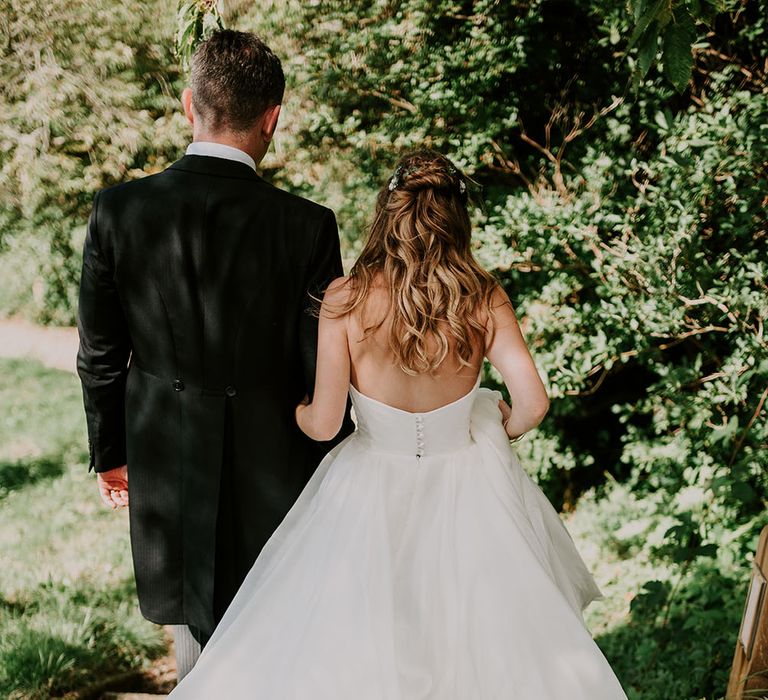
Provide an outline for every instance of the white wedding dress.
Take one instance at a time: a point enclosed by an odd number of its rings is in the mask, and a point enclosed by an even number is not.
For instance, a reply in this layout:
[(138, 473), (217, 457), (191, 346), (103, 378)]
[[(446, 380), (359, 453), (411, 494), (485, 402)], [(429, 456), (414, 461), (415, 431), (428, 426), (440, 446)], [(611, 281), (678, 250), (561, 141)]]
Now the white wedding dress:
[(502, 426), (498, 393), (479, 387), (479, 379), (471, 393), (434, 411), (413, 413), (391, 407), (350, 388), (358, 429), (327, 455), (290, 512), (264, 548), (193, 669), (170, 695), (174, 699), (328, 700), (627, 700), (620, 684), (583, 622), (582, 611), (590, 601), (603, 597), (553, 506), (521, 467)]

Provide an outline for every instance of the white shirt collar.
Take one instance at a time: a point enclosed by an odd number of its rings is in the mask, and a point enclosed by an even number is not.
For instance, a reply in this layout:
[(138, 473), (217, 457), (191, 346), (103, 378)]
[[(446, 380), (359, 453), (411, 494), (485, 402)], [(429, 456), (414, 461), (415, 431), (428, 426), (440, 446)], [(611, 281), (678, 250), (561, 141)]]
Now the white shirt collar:
[(199, 141), (190, 143), (186, 150), (186, 155), (193, 155), (217, 157), (240, 162), (247, 165), (256, 171), (256, 164), (254, 159), (247, 153), (237, 148), (220, 143), (205, 141)]

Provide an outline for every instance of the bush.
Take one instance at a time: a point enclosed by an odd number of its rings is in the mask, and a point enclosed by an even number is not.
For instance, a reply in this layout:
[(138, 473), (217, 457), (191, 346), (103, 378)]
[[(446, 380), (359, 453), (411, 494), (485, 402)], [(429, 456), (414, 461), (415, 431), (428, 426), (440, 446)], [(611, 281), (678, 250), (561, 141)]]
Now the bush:
[(0, 69), (0, 172), (5, 186), (0, 191), (0, 276), (4, 280), (0, 303), (5, 314), (21, 313), (46, 323), (72, 323), (79, 275), (80, 250), (93, 193), (102, 187), (159, 170), (175, 159), (189, 134), (177, 104), (179, 71), (173, 59), (173, 9), (168, 3), (150, 0), (133, 3), (103, 3), (92, 0), (57, 0), (45, 3), (23, 0), (12, 3), (4, 13)]

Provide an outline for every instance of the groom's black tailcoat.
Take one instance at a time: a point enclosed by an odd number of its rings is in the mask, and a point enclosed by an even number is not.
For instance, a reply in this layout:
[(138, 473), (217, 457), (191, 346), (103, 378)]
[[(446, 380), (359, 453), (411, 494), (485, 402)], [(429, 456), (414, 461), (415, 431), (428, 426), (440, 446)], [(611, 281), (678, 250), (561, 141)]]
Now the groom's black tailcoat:
[(262, 547), (296, 499), (325, 452), (352, 429), (349, 417), (333, 443), (315, 444), (299, 431), (293, 409), (314, 385), (317, 331), (310, 294), (318, 295), (342, 271), (336, 223), (332, 211), (269, 185), (244, 163), (190, 154), (159, 174), (106, 189), (96, 195), (85, 242), (78, 320), (81, 341), (78, 359), (88, 425), (91, 468), (101, 472), (128, 463), (131, 539), (139, 603), (144, 617), (161, 624), (189, 624), (208, 637)]

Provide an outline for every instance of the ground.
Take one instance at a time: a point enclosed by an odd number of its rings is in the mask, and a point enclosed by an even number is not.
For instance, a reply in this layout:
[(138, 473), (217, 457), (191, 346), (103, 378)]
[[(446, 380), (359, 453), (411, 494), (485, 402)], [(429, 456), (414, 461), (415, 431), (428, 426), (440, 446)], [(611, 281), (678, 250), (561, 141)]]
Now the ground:
[(0, 698), (34, 700), (55, 697), (83, 700), (120, 696), (121, 691), (167, 693), (175, 685), (176, 675), (170, 631), (143, 620), (136, 604), (130, 558), (127, 511), (111, 512), (99, 500), (93, 474), (88, 474), (85, 431), (79, 383), (74, 373), (77, 336), (75, 328), (40, 328), (24, 321), (0, 321), (0, 493), (0, 653)]

